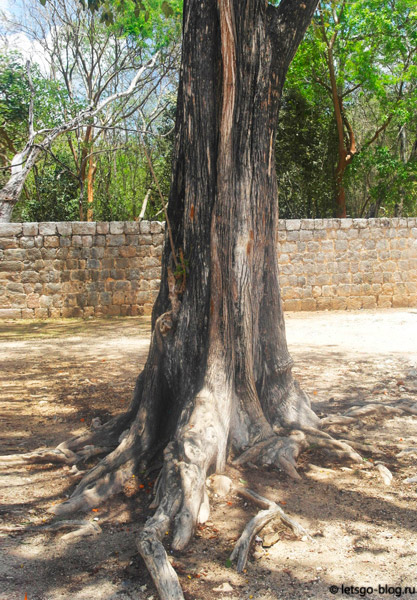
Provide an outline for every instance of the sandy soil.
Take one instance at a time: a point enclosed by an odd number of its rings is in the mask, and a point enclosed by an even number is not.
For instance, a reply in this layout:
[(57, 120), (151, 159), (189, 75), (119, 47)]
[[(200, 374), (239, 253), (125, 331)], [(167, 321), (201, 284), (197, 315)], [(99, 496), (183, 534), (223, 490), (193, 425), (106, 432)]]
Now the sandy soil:
[[(298, 539), (277, 520), (263, 530), (244, 574), (237, 574), (227, 560), (239, 533), (257, 508), (239, 498), (234, 490), (227, 497), (211, 497), (212, 514), (183, 555), (173, 557), (187, 600), (227, 600), (326, 599), (345, 595), (367, 598), (417, 597), (417, 483), (404, 483), (405, 478), (417, 475), (416, 454), (397, 455), (402, 450), (417, 445), (417, 416), (399, 416), (376, 420), (370, 416), (349, 429), (336, 428), (335, 435), (375, 446), (382, 455), (363, 452), (363, 464), (340, 463), (314, 447), (300, 457), (301, 482), (293, 482), (277, 470), (227, 469), (235, 487), (245, 485), (278, 502), (311, 533), (314, 542)], [(43, 446), (54, 446), (71, 435), (83, 431), (96, 416), (103, 421), (127, 407), (135, 379), (146, 358), (149, 335), (149, 320), (142, 318), (0, 323), (0, 394), (2, 421), (0, 454), (22, 452)], [(82, 517), (100, 526), (102, 532), (92, 537), (66, 540), (64, 532), (44, 529), (53, 520), (46, 510), (69, 494), (75, 483), (68, 468), (34, 465), (4, 469), (0, 479), (0, 512), (0, 600), (40, 600), (157, 600), (157, 594), (136, 550), (134, 536), (148, 516), (152, 481), (137, 480), (115, 499)], [(403, 310), (288, 314), (286, 318), (289, 344), (296, 365), (294, 370), (320, 415), (338, 414), (353, 405), (379, 401), (387, 403), (403, 398), (417, 398), (417, 310)], [(393, 484), (386, 487), (374, 465), (380, 459), (394, 474)], [(261, 545), (266, 533), (273, 531), (279, 532), (279, 542), (266, 549)], [(405, 586), (414, 586), (416, 594), (404, 593)], [(328, 590), (331, 585), (339, 587), (334, 595)], [(391, 594), (384, 586), (395, 586)]]

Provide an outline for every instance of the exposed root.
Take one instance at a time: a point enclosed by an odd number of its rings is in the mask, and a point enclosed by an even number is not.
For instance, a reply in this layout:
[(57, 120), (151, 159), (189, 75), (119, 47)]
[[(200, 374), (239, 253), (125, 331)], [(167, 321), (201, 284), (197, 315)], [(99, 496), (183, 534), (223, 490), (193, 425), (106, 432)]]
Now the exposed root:
[(91, 474), (97, 467), (88, 472), (82, 479), (72, 495), (69, 499), (61, 504), (51, 507), (48, 512), (60, 516), (68, 515), (78, 511), (86, 511), (101, 504), (110, 497), (122, 490), (123, 486), (129, 478), (133, 475), (135, 467), (135, 460), (130, 460), (103, 475), (100, 471), (100, 476), (97, 480), (89, 481)]
[[(262, 441), (247, 450), (232, 462), (238, 466), (244, 464), (256, 462), (263, 465), (274, 465), (281, 469), (293, 479), (299, 480), (300, 476), (297, 471), (296, 466), (296, 461), (301, 451), (309, 447), (317, 447), (322, 449), (339, 459), (345, 459), (357, 462), (362, 462), (362, 456), (352, 447), (357, 444), (348, 441), (335, 439), (327, 433), (313, 427), (307, 427), (302, 430), (292, 430), (289, 435), (284, 437), (277, 435)], [(361, 444), (359, 449), (365, 449), (369, 452), (369, 448)]]
[(409, 456), (411, 454), (417, 454), (417, 447), (408, 447), (399, 452), (396, 456), (399, 457)]
[(238, 541), (230, 557), (231, 561), (237, 560), (237, 571), (242, 572), (246, 565), (251, 544), (256, 534), (268, 523), (278, 515), (284, 523), (292, 528), (297, 535), (306, 536), (312, 540), (306, 530), (293, 519), (286, 514), (276, 503), (264, 497), (249, 489), (239, 489), (238, 492), (241, 496), (253, 502), (263, 509), (249, 521)]
[(347, 425), (355, 422), (357, 418), (340, 415), (333, 415), (326, 417), (322, 418), (320, 422), (320, 426), (323, 427), (335, 425)]
[(173, 457), (173, 445), (169, 444), (165, 452), (166, 462), (159, 480), (158, 488), (169, 489), (169, 493), (161, 495), (159, 506), (155, 513), (146, 523), (136, 540), (137, 547), (155, 584), (161, 600), (185, 600), (183, 595), (176, 572), (169, 562), (167, 554), (161, 541), (168, 531), (173, 518), (181, 506), (182, 496), (176, 463)]
[(328, 453), (339, 459), (347, 459), (356, 462), (362, 462), (362, 457), (354, 450), (350, 444), (340, 440), (337, 440), (325, 432), (312, 428), (307, 429), (309, 430), (305, 430), (306, 438), (310, 447), (314, 448), (314, 447), (323, 449)]
[(405, 413), (412, 414), (417, 414), (417, 404), (407, 400), (398, 402), (396, 406), (379, 403), (373, 403), (361, 405), (355, 405), (351, 407), (342, 415), (332, 415), (325, 417), (320, 420), (320, 427), (323, 428), (329, 427), (335, 425), (349, 425), (356, 422), (359, 419), (366, 416), (371, 416), (381, 417), (389, 415), (401, 415)]
[(281, 469), (293, 479), (301, 479), (296, 469), (296, 460), (301, 450), (307, 446), (304, 433), (300, 430), (293, 430), (287, 437), (274, 436), (265, 440), (250, 448), (237, 458), (233, 464), (240, 465), (250, 462), (257, 462), (263, 465), (274, 465)]
[(61, 449), (57, 448), (55, 449), (39, 449), (30, 453), (20, 454), (4, 455), (0, 457), (0, 465), (11, 466), (28, 464), (45, 463), (60, 464), (73, 465), (79, 462), (82, 458), (81, 456), (67, 449)]
[(97, 523), (85, 520), (67, 520), (53, 523), (42, 528), (42, 529), (47, 530), (58, 531), (62, 529), (73, 529), (74, 527), (78, 528), (75, 530), (63, 535), (61, 539), (64, 541), (69, 541), (76, 538), (93, 535), (99, 535), (102, 531), (101, 527)]
[(392, 482), (393, 478), (393, 476), (390, 470), (381, 463), (376, 463), (375, 466), (379, 473), (385, 485), (389, 486)]
[(345, 416), (357, 418), (372, 415), (379, 415), (383, 416), (388, 415), (398, 415), (403, 414), (403, 410), (399, 408), (392, 406), (381, 404), (374, 403), (372, 404), (368, 404), (364, 406), (355, 406), (351, 407), (347, 412), (346, 410)]

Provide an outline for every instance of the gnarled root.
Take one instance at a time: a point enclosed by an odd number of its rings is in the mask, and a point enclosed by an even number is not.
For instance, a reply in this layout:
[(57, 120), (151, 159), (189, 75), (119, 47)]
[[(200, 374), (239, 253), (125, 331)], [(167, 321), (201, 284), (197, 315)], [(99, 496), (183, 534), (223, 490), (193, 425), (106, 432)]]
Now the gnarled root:
[(325, 417), (320, 420), (320, 427), (324, 428), (336, 425), (342, 425), (355, 423), (360, 418), (369, 416), (380, 417), (391, 415), (417, 414), (417, 404), (414, 400), (407, 399), (396, 402), (395, 405), (388, 405), (381, 403), (372, 403), (360, 405), (355, 405), (351, 407), (342, 415), (332, 415)]
[(242, 465), (246, 463), (258, 463), (264, 465), (274, 465), (282, 470), (293, 479), (299, 480), (300, 476), (297, 471), (296, 466), (296, 461), (301, 451), (309, 447), (318, 447), (323, 449), (332, 455), (339, 459), (347, 459), (356, 462), (362, 462), (362, 457), (352, 447), (348, 442), (335, 439), (328, 434), (313, 427), (304, 427), (306, 428), (291, 431), (286, 437), (276, 435), (261, 442), (250, 448), (232, 462), (236, 465)]
[(298, 535), (307, 537), (312, 540), (306, 530), (293, 519), (286, 514), (276, 503), (264, 497), (249, 489), (239, 489), (238, 494), (253, 502), (263, 509), (249, 521), (238, 541), (230, 557), (231, 561), (237, 560), (237, 571), (242, 572), (246, 565), (251, 544), (256, 534), (268, 523), (277, 516)]
[(302, 449), (308, 446), (304, 433), (300, 430), (293, 430), (287, 437), (282, 437), (275, 435), (253, 446), (241, 454), (238, 458), (233, 461), (233, 464), (238, 466), (249, 462), (254, 463), (258, 462), (263, 465), (274, 465), (281, 469), (294, 479), (301, 479), (296, 469), (296, 460)]

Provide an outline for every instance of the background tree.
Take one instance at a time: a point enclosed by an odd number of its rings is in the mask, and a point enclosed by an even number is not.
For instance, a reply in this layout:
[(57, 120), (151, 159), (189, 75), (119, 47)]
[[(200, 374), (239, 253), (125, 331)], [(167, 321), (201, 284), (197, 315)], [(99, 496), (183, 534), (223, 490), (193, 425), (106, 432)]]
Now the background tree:
[[(149, 16), (136, 18), (132, 26), (134, 1), (124, 4), (123, 17), (117, 22), (103, 6), (87, 11), (79, 1), (46, 0), (42, 8), (25, 0), (24, 5), (26, 19), (7, 23), (9, 31), (21, 31), (37, 41), (49, 63), (50, 75), (63, 90), (61, 110), (52, 132), (44, 128), (35, 132), (33, 105), (29, 113), (29, 126), (32, 130), (24, 151), (14, 157), (12, 177), (0, 193), (3, 204), (4, 218), (10, 218), (10, 213), (20, 194), (27, 176), (42, 154), (51, 147), (57, 137), (65, 134), (74, 163), (69, 172), (77, 179), (80, 191), (79, 200), (80, 219), (84, 218), (84, 191), (86, 187), (90, 207), (89, 217), (92, 218), (94, 175), (96, 171), (94, 146), (104, 131), (126, 129), (129, 125), (129, 118), (139, 112), (142, 121), (140, 127), (144, 130), (166, 107), (164, 90), (169, 90), (172, 81), (169, 76), (175, 65), (176, 58), (175, 43), (168, 35), (168, 30), (172, 33), (178, 16), (168, 3), (149, 2)], [(173, 18), (166, 18), (162, 27), (160, 14), (166, 4)], [(31, 85), (34, 105), (35, 88)], [(139, 68), (142, 77), (136, 77)]]
[[(415, 167), (412, 150), (415, 139), (414, 107), (416, 102), (416, 17), (414, 2), (407, 0), (394, 0), (384, 3), (372, 0), (357, 0), (353, 2), (320, 2), (318, 11), (313, 20), (314, 27), (310, 29), (295, 58), (287, 82), (290, 97), (303, 97), (306, 113), (299, 112), (299, 128), (296, 122), (286, 139), (286, 122), (282, 120), (282, 133), (278, 138), (278, 146), (293, 138), (293, 158), (290, 162), (292, 172), (305, 172), (304, 185), (313, 176), (327, 200), (330, 191), (333, 197), (331, 215), (345, 217), (348, 205), (350, 216), (361, 216), (372, 207), (370, 214), (376, 216), (381, 205), (389, 215), (401, 209), (406, 214), (416, 209), (415, 182)], [(329, 216), (329, 205), (326, 199), (321, 205), (320, 216)], [(316, 112), (313, 127), (306, 128), (307, 120), (312, 121), (308, 114), (315, 108)], [(279, 182), (289, 178), (290, 169), (283, 169)], [(304, 196), (304, 204), (311, 203), (314, 190)], [(283, 188), (283, 208), (288, 204), (285, 184)], [(333, 172), (332, 188), (327, 184), (329, 172)], [(397, 201), (397, 189), (402, 189), (402, 202)], [(306, 148), (315, 149), (307, 157)], [(403, 155), (406, 159), (400, 157), (400, 146), (404, 149)], [(402, 142), (398, 139), (401, 130)], [(310, 216), (304, 213), (297, 216)]]

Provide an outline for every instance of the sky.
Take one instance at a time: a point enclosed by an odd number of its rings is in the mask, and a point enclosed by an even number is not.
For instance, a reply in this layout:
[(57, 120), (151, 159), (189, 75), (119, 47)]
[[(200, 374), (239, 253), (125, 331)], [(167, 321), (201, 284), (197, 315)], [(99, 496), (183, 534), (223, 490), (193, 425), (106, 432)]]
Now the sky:
[[(0, 30), (1, 34), (0, 41), (0, 49), (6, 46), (10, 50), (16, 50), (20, 52), (25, 59), (30, 59), (37, 64), (45, 74), (49, 74), (49, 65), (41, 45), (37, 42), (32, 41), (23, 32), (15, 33), (5, 33), (0, 21)], [(15, 0), (0, 0), (0, 18), (2, 13), (7, 15), (11, 15), (14, 19), (19, 20), (19, 15), (23, 15), (20, 3)]]

